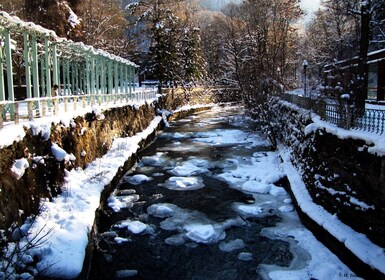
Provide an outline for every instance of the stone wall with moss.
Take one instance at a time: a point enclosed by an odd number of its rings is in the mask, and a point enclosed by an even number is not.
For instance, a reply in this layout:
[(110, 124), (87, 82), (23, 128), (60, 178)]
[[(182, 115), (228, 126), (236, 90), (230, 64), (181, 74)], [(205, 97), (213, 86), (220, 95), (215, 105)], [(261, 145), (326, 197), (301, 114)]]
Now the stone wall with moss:
[[(292, 162), (300, 172), (313, 201), (356, 231), (365, 234), (373, 243), (385, 248), (385, 156), (374, 154), (367, 150), (374, 145), (363, 140), (349, 138), (341, 139), (336, 135), (328, 132), (324, 129), (309, 129), (312, 122), (309, 111), (302, 109), (274, 97), (266, 107), (269, 112), (271, 129), (280, 142), (292, 150)], [(355, 258), (343, 245), (337, 245), (338, 241), (331, 236), (320, 226), (310, 221), (308, 217), (304, 217), (305, 224), (314, 232), (316, 236), (334, 250), (337, 255), (348, 262)], [(357, 265), (351, 262), (352, 267), (357, 266), (356, 269), (366, 265), (357, 261)], [(370, 267), (364, 273), (370, 272)]]

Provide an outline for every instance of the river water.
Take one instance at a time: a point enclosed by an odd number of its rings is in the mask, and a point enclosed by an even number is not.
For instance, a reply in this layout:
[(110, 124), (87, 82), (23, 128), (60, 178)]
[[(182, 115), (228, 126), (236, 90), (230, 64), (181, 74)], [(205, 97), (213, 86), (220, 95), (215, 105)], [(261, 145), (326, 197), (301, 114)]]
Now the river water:
[[(217, 107), (212, 110), (198, 113), (171, 123), (151, 146), (140, 154), (141, 161), (123, 177), (108, 201), (108, 207), (102, 212), (90, 279), (267, 279), (272, 271), (285, 272), (292, 276), (291, 272), (300, 271), (296, 278), (287, 277), (281, 279), (311, 279), (314, 272), (309, 264), (311, 254), (298, 245), (298, 239), (291, 235), (292, 232), (301, 232), (301, 236), (309, 235), (300, 222), (289, 197), (284, 187), (287, 181), (280, 167), (279, 155), (270, 149), (269, 143), (254, 131), (253, 124), (243, 117), (243, 107)], [(340, 266), (331, 258), (326, 270), (338, 273)]]

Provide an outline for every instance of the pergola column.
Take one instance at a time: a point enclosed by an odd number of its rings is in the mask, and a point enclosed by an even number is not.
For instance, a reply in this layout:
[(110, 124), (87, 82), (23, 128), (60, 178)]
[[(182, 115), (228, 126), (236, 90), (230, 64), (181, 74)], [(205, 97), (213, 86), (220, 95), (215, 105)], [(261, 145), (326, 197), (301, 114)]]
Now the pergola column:
[(115, 88), (115, 93), (118, 93), (119, 87), (118, 69), (118, 64), (115, 60), (114, 63), (114, 75), (115, 85), (114, 90)]
[[(0, 101), (4, 101), (5, 99), (5, 93), (4, 76), (4, 48), (3, 48), (0, 43)], [(3, 113), (1, 112), (0, 112), (1, 115)]]
[(52, 89), (51, 80), (51, 70), (50, 51), (50, 43), (47, 36), (46, 38), (45, 36), (45, 74), (46, 92), (46, 96), (52, 97), (51, 96), (51, 87)]
[(32, 96), (31, 81), (31, 77), (30, 58), (30, 47), (29, 38), (28, 34), (24, 31), (23, 33), (24, 49), (23, 47), (24, 55), (25, 72), (26, 84), (26, 94), (27, 98), (31, 98)]
[[(6, 55), (7, 78), (8, 87), (8, 100), (10, 101), (14, 101), (14, 93), (13, 76), (12, 55), (12, 54), (9, 29), (4, 29), (4, 39)], [(10, 105), (10, 112), (11, 118), (14, 118), (14, 104)]]

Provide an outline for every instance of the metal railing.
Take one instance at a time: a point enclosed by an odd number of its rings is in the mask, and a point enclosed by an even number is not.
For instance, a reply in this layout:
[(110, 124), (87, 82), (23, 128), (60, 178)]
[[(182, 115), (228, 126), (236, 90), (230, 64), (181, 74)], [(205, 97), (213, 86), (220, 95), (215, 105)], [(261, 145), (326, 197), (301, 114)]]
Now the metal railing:
[(96, 105), (110, 107), (132, 103), (150, 100), (156, 98), (157, 91), (152, 89), (147, 89), (130, 93), (97, 94), (60, 96), (54, 97), (31, 98), (20, 101), (0, 101), (0, 129), (4, 127), (4, 122), (14, 122), (15, 124), (19, 124), (20, 120), (33, 120), (37, 118), (52, 116), (57, 116), (63, 113), (72, 112), (80, 112), (85, 110), (88, 108)]
[(379, 134), (380, 135), (385, 133), (385, 105), (384, 110), (374, 109), (358, 109), (345, 103), (340, 103), (335, 100), (329, 100), (313, 99), (289, 94), (285, 94), (279, 97), (284, 100), (297, 105), (298, 106), (310, 110), (318, 115), (323, 120), (345, 129), (358, 130)]

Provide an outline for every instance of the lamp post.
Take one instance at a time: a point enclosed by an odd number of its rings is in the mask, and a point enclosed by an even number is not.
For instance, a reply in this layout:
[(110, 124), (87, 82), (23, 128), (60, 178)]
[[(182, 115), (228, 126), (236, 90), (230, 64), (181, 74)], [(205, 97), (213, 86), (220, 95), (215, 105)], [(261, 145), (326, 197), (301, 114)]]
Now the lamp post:
[(307, 97), (307, 85), (306, 80), (307, 76), (306, 69), (307, 71), (308, 61), (306, 60), (303, 61), (304, 77), (304, 97)]

